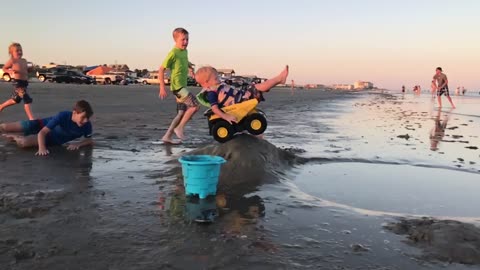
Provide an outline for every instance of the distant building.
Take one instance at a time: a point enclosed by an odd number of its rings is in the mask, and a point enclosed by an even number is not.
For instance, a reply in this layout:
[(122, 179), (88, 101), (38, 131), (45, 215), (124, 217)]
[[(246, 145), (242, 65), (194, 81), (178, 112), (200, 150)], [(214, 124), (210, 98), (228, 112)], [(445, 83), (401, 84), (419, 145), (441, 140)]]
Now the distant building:
[(217, 69), (217, 71), (221, 77), (225, 78), (229, 78), (233, 76), (235, 76), (235, 71), (232, 69)]
[(372, 89), (373, 87), (373, 83), (366, 81), (356, 81), (354, 84), (354, 89)]
[(113, 69), (113, 70), (125, 72), (129, 70), (130, 70), (128, 66), (129, 65), (123, 64), (111, 64), (107, 66)]
[(332, 85), (333, 90), (334, 89), (345, 90), (352, 90), (354, 89), (354, 85), (350, 84), (336, 84)]
[(324, 89), (326, 88), (325, 85), (321, 84), (305, 84), (304, 87), (306, 89)]

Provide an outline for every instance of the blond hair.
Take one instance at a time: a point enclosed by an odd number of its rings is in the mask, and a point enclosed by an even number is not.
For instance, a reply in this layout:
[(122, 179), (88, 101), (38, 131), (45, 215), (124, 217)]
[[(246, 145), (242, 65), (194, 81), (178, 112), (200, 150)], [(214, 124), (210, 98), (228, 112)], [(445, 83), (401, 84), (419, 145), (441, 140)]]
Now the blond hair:
[(195, 74), (195, 77), (197, 81), (206, 81), (213, 77), (215, 77), (214, 78), (218, 76), (218, 73), (216, 69), (210, 66), (205, 66), (198, 69)]
[(15, 48), (22, 48), (21, 44), (16, 42), (12, 42), (9, 46), (8, 48), (8, 52), (11, 56), (12, 54), (12, 49)]
[(174, 29), (172, 34), (174, 39), (176, 39), (177, 38), (179, 34), (188, 35), (189, 35), (189, 33), (186, 29), (179, 27)]

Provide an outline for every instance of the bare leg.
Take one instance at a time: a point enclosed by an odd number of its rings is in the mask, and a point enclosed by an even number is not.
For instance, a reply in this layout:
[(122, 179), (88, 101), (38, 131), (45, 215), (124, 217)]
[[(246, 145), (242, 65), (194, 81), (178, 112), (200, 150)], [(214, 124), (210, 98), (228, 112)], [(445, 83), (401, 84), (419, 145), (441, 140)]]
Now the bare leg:
[(31, 107), (30, 104), (25, 104), (24, 107), (26, 113), (29, 120), (35, 120), (31, 111)]
[(16, 104), (16, 102), (12, 99), (10, 99), (4, 102), (4, 103), (0, 105), (0, 112), (3, 111), (4, 108), (11, 106)]
[(188, 108), (180, 122), (176, 128), (174, 128), (174, 133), (175, 131), (176, 136), (182, 140), (186, 139), (185, 138), (184, 134), (184, 130), (185, 126), (187, 123), (196, 112), (197, 112), (199, 108), (197, 105), (196, 107), (192, 107)]
[(261, 83), (255, 85), (255, 88), (260, 91), (265, 92), (267, 92), (272, 88), (279, 84), (285, 84), (287, 77), (288, 77), (289, 69), (288, 64), (283, 71), (280, 74), (273, 78), (267, 80)]
[(0, 124), (0, 132), (23, 132), (23, 129), (20, 122), (13, 122), (11, 123), (6, 123)]
[(447, 94), (447, 98), (450, 103), (452, 108), (456, 108), (454, 105), (452, 100), (450, 96), (448, 95)]
[(171, 124), (168, 129), (164, 136), (162, 137), (162, 141), (166, 143), (179, 143), (172, 140), (173, 130), (174, 132), (175, 127), (177, 127), (182, 119), (185, 113), (185, 111), (181, 110), (179, 110), (177, 114), (173, 120), (172, 120)]
[(437, 96), (439, 106), (441, 109), (442, 105), (441, 96)]

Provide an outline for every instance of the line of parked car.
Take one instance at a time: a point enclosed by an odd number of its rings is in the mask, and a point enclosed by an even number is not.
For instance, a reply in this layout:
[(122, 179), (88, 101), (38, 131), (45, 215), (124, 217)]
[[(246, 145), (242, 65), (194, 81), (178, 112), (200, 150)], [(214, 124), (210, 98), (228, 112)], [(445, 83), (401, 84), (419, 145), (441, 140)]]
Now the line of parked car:
[(80, 72), (76, 70), (71, 70), (60, 68), (52, 68), (50, 69), (38, 70), (36, 73), (36, 77), (42, 82), (47, 82), (45, 81), (60, 83), (67, 83), (88, 84), (94, 84), (96, 83), (95, 79)]
[[(128, 76), (124, 73), (120, 72), (109, 72), (105, 74), (89, 76), (77, 70), (74, 70), (62, 68), (55, 68), (44, 69), (40, 69), (36, 71), (36, 76), (40, 82), (70, 83), (81, 84), (115, 84), (119, 85), (136, 84), (142, 84), (144, 85), (159, 84), (158, 73), (150, 73), (149, 76), (140, 78)], [(3, 72), (1, 64), (0, 66), (0, 78), (7, 82), (11, 81), (12, 77), (8, 72)], [(198, 85), (194, 78), (188, 77), (188, 86), (198, 86)], [(170, 84), (170, 77), (165, 77), (164, 81), (166, 85)]]

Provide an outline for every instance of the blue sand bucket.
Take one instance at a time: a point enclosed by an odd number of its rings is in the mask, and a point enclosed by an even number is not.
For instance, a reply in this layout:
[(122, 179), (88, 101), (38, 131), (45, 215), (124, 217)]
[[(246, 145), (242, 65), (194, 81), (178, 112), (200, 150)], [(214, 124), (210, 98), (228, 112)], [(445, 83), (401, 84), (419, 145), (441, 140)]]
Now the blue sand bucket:
[(185, 191), (187, 196), (198, 194), (200, 199), (204, 199), (209, 195), (216, 195), (217, 187), (220, 171), (221, 164), (225, 163), (227, 161), (220, 156), (202, 155), (188, 155), (180, 157), (179, 161), (182, 165), (182, 171), (184, 178)]

